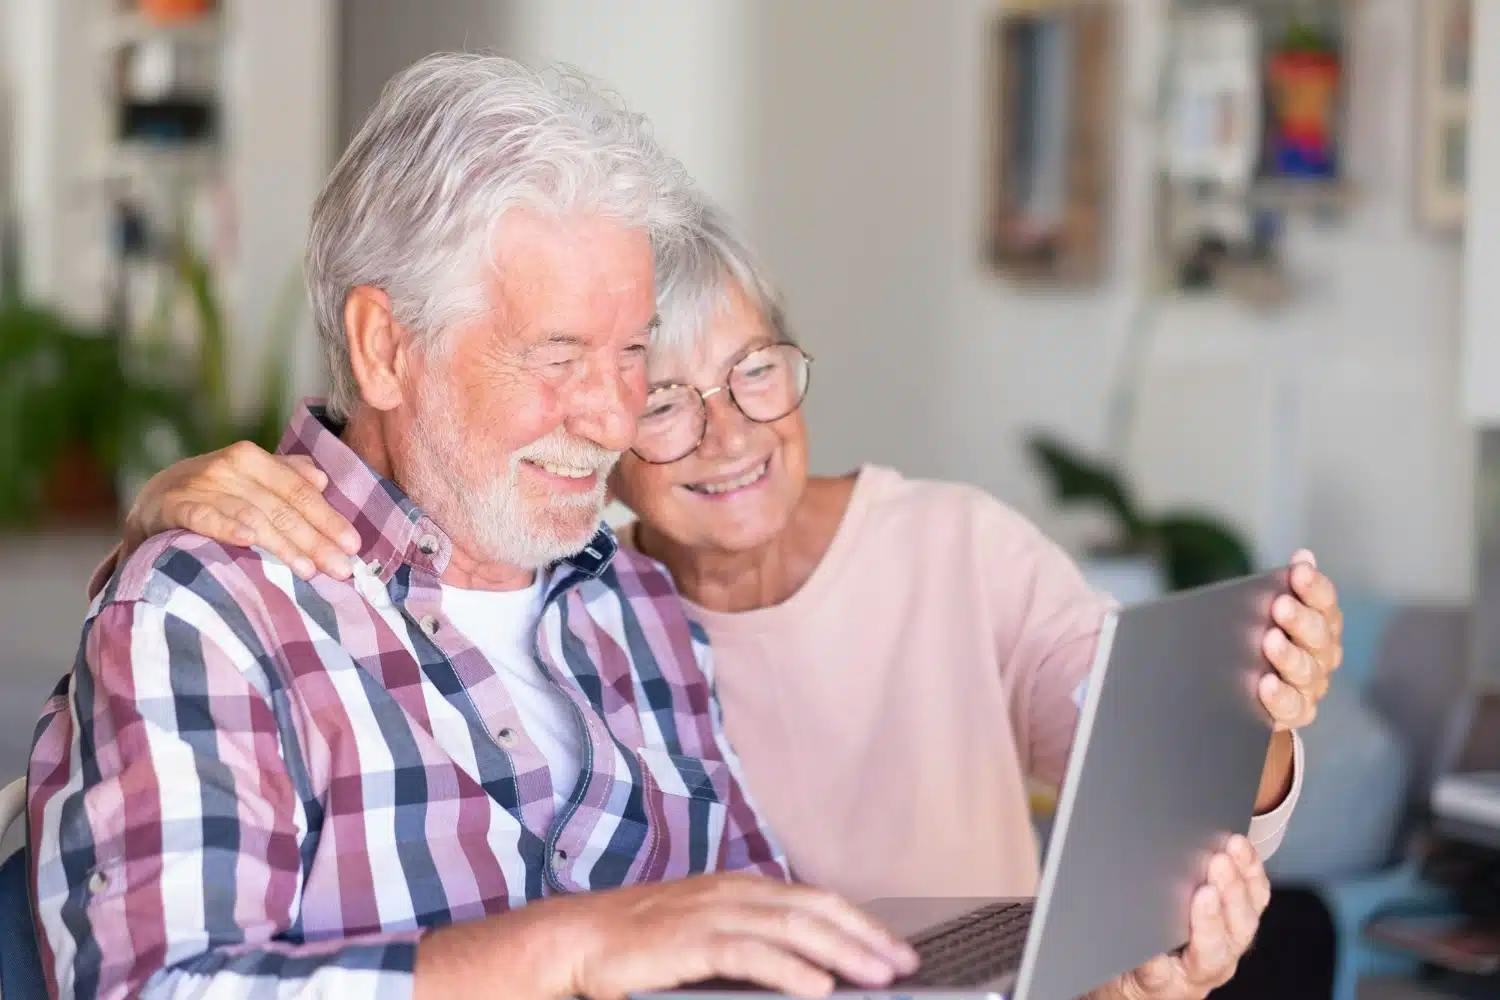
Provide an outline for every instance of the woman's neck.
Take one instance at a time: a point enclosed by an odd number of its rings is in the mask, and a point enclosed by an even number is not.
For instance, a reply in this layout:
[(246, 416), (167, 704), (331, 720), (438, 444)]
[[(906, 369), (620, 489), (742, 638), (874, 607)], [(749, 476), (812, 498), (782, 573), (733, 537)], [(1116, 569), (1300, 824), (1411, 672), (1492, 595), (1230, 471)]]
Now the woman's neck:
[(783, 530), (767, 542), (752, 549), (733, 551), (682, 546), (641, 521), (635, 528), (636, 546), (645, 554), (667, 565), (680, 592), (689, 600), (706, 609), (721, 612), (743, 612), (772, 606), (788, 600), (805, 584), (824, 557), (849, 504), (856, 475), (833, 478), (810, 478)]

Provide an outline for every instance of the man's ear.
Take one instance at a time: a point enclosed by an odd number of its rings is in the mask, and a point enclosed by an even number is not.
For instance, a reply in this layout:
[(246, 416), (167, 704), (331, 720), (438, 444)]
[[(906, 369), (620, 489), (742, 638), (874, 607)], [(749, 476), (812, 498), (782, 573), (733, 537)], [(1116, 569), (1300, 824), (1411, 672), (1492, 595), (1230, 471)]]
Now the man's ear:
[(352, 370), (364, 402), (375, 409), (385, 411), (393, 410), (402, 403), (401, 379), (409, 346), (406, 332), (394, 319), (391, 313), (389, 296), (382, 289), (362, 284), (352, 289), (346, 298), (344, 308), (344, 324)]

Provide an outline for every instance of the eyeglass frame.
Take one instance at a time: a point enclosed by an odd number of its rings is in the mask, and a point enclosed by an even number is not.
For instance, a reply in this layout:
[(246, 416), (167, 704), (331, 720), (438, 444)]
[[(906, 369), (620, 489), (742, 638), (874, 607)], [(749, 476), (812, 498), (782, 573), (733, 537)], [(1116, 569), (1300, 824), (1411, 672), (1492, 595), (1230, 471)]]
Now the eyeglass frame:
[[(698, 439), (693, 446), (674, 459), (662, 461), (653, 460), (645, 457), (633, 446), (630, 450), (635, 457), (646, 464), (663, 466), (682, 461), (698, 450), (706, 436), (708, 427), (708, 398), (721, 392), (727, 392), (728, 398), (737, 412), (747, 420), (759, 424), (771, 423), (784, 418), (800, 408), (810, 387), (812, 365), (815, 359), (799, 345), (789, 340), (780, 340), (769, 344), (764, 344), (747, 349), (728, 364), (728, 374), (723, 382), (703, 390), (690, 383), (671, 382), (655, 386), (648, 391), (648, 402), (651, 393), (671, 389), (691, 389), (699, 398), (703, 420)], [(796, 403), (779, 416), (763, 420), (749, 416), (735, 397), (730, 381), (737, 366), (755, 353), (779, 347), (791, 347), (804, 359), (807, 369), (807, 377)]]

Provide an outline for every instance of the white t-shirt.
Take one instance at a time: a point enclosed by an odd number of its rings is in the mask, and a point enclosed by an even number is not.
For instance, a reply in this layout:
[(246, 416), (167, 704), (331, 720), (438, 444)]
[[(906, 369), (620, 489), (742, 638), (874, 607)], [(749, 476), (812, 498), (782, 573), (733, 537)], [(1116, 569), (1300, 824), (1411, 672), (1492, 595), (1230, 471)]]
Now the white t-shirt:
[(560, 808), (572, 792), (582, 770), (581, 736), (574, 708), (566, 695), (547, 677), (533, 656), (533, 641), (544, 603), (543, 576), (539, 574), (530, 588), (508, 591), (474, 590), (441, 585), (443, 611), (497, 671), (514, 703), (525, 732), (548, 762), (555, 803)]

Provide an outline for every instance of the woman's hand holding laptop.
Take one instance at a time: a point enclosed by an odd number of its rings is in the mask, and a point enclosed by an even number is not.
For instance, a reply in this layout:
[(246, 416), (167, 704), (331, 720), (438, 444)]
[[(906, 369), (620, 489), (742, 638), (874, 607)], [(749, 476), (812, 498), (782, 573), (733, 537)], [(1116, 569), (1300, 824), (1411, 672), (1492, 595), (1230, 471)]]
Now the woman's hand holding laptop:
[(1255, 802), (1256, 815), (1269, 813), (1282, 803), (1291, 790), (1294, 775), (1292, 731), (1313, 723), (1318, 705), (1329, 689), (1332, 675), (1342, 663), (1343, 616), (1334, 583), (1317, 568), (1314, 553), (1303, 548), (1292, 557), (1289, 578), (1291, 592), (1276, 599), (1270, 608), (1274, 623), (1263, 637), (1262, 650), (1272, 669), (1261, 678), (1258, 694), (1275, 727)]
[(1279, 597), (1271, 608), (1276, 625), (1267, 631), (1262, 648), (1275, 671), (1262, 679), (1259, 694), (1279, 732), (1305, 727), (1314, 721), (1318, 704), (1329, 689), (1332, 674), (1342, 663), (1343, 614), (1338, 604), (1337, 591), (1332, 581), (1317, 568), (1313, 552), (1303, 549), (1293, 555), (1290, 579), (1292, 594)]
[(1089, 1000), (1199, 1000), (1234, 977), (1239, 960), (1252, 944), (1262, 914), (1270, 899), (1270, 884), (1260, 859), (1247, 838), (1237, 835), (1208, 863), (1208, 881), (1195, 892), (1191, 903), (1189, 944), (1179, 953), (1159, 956), (1121, 977), (1118, 981), (1096, 992)]

